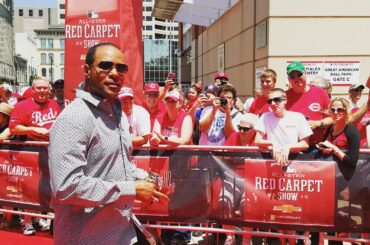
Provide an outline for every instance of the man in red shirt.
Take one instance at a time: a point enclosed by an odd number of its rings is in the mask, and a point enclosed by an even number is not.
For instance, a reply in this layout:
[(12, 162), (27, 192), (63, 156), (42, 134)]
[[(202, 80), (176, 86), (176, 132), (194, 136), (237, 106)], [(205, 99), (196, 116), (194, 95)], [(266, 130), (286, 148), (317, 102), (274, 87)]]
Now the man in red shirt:
[(267, 103), (268, 96), (271, 90), (275, 88), (276, 80), (277, 76), (275, 71), (271, 69), (266, 69), (268, 70), (264, 70), (260, 76), (260, 80), (262, 91), (262, 96), (255, 98), (251, 105), (249, 109), (249, 113), (252, 113), (260, 116), (261, 114), (269, 111), (269, 106)]
[(49, 99), (50, 91), (50, 87), (48, 79), (44, 77), (36, 77), (32, 83), (32, 98), (29, 98), (16, 104), (11, 116), (9, 126), (10, 132), (15, 135), (26, 135), (26, 140), (45, 141), (49, 141), (49, 130), (57, 117), (60, 113), (60, 108), (57, 102), (54, 100)]
[(322, 88), (308, 85), (306, 79), (306, 73), (304, 65), (300, 62), (296, 61), (291, 63), (287, 67), (287, 71), (290, 88), (286, 92), (287, 98), (286, 109), (290, 111), (299, 112), (305, 116), (313, 132), (309, 140), (309, 146), (315, 146), (322, 139), (324, 132), (324, 127), (332, 124), (333, 122), (330, 117), (326, 117), (324, 112), (328, 109), (330, 102), (328, 95)]
[(144, 90), (144, 102), (143, 107), (149, 112), (150, 116), (150, 125), (151, 123), (150, 131), (152, 131), (154, 123), (155, 120), (158, 115), (166, 112), (166, 107), (164, 103), (159, 99), (160, 93), (158, 84), (154, 82), (150, 82), (145, 85)]

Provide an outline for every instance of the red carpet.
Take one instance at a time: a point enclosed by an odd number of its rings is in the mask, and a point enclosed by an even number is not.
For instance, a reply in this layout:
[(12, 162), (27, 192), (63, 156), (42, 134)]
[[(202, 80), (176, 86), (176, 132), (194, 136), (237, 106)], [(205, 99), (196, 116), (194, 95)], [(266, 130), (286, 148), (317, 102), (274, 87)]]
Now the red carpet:
[(37, 232), (36, 235), (32, 236), (25, 236), (23, 235), (21, 230), (19, 229), (8, 229), (6, 230), (0, 230), (0, 244), (3, 245), (25, 245), (23, 244), (32, 245), (52, 245), (53, 243), (52, 237), (49, 233), (45, 232)]

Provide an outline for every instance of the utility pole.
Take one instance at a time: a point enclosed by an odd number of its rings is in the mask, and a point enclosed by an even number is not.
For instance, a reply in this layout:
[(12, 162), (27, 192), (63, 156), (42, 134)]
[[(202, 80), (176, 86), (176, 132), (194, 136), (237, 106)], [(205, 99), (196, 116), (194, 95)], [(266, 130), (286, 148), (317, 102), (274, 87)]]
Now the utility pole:
[(50, 66), (51, 66), (49, 71), (50, 75), (50, 82), (54, 81), (53, 80), (53, 57), (52, 56), (48, 57), (50, 58)]

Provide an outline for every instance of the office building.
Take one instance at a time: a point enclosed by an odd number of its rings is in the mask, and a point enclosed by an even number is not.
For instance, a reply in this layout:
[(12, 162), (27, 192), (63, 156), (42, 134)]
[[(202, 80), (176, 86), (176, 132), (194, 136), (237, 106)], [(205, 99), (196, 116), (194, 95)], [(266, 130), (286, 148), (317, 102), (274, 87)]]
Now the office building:
[[(353, 1), (347, 0), (328, 1), (314, 0), (309, 1), (297, 0), (278, 1), (274, 0), (241, 0), (237, 1), (219, 0), (194, 1), (186, 4), (181, 1), (156, 0), (156, 5), (159, 9), (154, 8), (153, 15), (159, 18), (169, 19), (194, 25), (189, 29), (192, 35), (180, 32), (180, 41), (187, 37), (187, 42), (192, 44), (187, 47), (180, 46), (181, 54), (191, 56), (187, 59), (182, 59), (179, 64), (181, 70), (183, 66), (190, 66), (192, 80), (202, 80), (204, 84), (212, 83), (216, 72), (223, 71), (229, 73), (231, 82), (236, 86), (238, 93), (242, 96), (252, 95), (254, 88), (259, 86), (258, 75), (263, 69), (270, 68), (276, 70), (278, 75), (277, 86), (286, 89), (287, 82), (286, 65), (292, 61), (299, 60), (306, 64), (309, 80), (319, 75), (330, 80), (333, 85), (333, 95), (348, 96), (348, 85), (355, 82), (365, 83), (369, 75), (370, 57), (368, 46), (370, 36), (367, 30), (370, 23), (370, 2), (366, 0)], [(191, 7), (192, 11), (185, 12)], [(217, 12), (222, 14), (217, 16)]]
[(13, 20), (12, 16), (13, 10), (13, 1), (9, 0), (0, 0), (0, 83), (9, 82), (15, 79), (14, 54), (14, 45), (13, 24)]
[(50, 81), (54, 81), (58, 79), (64, 79), (65, 42), (64, 35), (65, 34), (64, 25), (54, 25), (56, 26), (51, 26), (47, 29), (34, 30), (37, 36), (37, 55), (39, 60), (39, 64), (37, 68), (37, 74), (47, 77)]

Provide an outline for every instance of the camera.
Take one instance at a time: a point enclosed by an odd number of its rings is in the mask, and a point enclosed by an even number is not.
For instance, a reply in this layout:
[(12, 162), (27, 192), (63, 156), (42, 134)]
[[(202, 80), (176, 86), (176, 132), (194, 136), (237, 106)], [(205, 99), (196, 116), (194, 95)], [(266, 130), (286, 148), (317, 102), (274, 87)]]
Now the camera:
[(223, 108), (224, 107), (228, 105), (228, 100), (225, 98), (220, 98), (220, 104)]
[(223, 86), (228, 84), (228, 80), (224, 78), (220, 78), (220, 85)]

